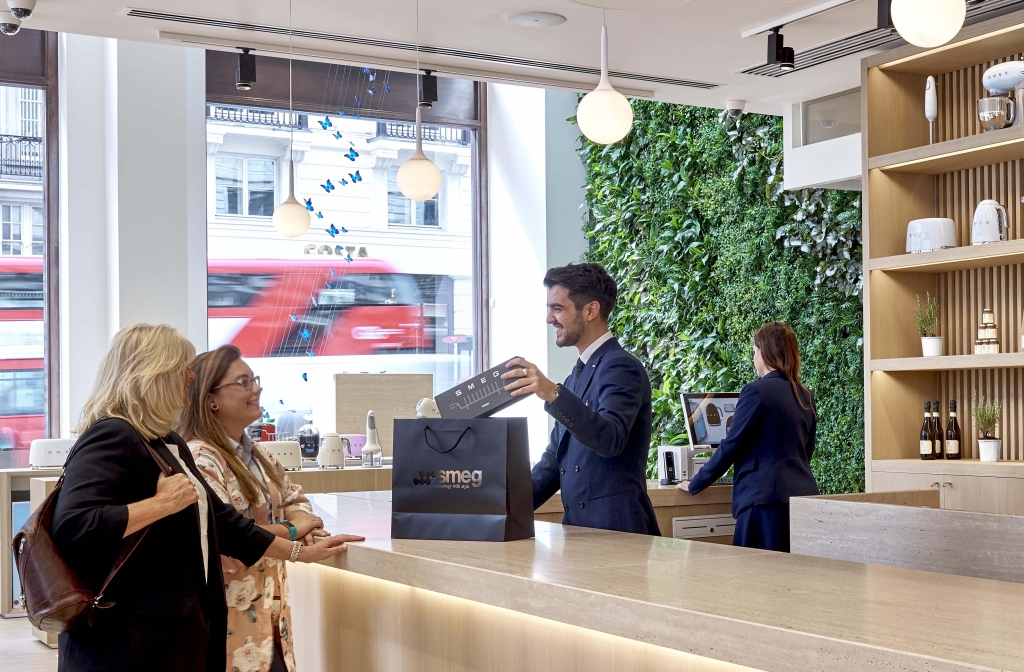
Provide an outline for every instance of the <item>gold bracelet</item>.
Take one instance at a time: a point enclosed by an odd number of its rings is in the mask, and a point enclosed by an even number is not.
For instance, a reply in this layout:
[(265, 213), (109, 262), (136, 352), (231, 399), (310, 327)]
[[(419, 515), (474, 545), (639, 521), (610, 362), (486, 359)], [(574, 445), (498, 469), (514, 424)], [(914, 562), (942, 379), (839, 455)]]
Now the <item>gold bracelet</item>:
[(302, 541), (294, 541), (293, 546), (289, 559), (292, 562), (297, 562), (299, 554), (302, 547)]

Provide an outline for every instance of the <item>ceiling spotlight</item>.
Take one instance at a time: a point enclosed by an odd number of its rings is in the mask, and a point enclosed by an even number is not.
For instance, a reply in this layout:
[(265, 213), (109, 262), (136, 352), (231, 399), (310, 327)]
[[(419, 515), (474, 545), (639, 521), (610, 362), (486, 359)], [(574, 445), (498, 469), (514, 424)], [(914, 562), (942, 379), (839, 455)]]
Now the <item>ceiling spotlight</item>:
[(254, 54), (250, 54), (250, 48), (241, 48), (241, 52), (238, 57), (238, 66), (236, 70), (236, 90), (247, 91), (251, 90), (256, 81), (256, 58)]
[(7, 4), (13, 16), (21, 21), (28, 20), (32, 16), (36, 4), (36, 0), (7, 0)]
[(8, 11), (0, 11), (0, 34), (11, 36), (16, 34), (19, 32), (21, 25), (21, 20), (14, 16), (12, 12)]
[(795, 66), (795, 52), (793, 48), (784, 46), (784, 36), (779, 32), (783, 26), (777, 26), (772, 29), (768, 37), (768, 45), (767, 64), (779, 64), (780, 70), (787, 71), (792, 71)]
[(942, 45), (953, 39), (963, 26), (966, 16), (966, 3), (962, 0), (891, 0), (891, 15), (893, 24), (903, 39), (916, 46), (930, 48)]
[(423, 70), (423, 74), (419, 77), (419, 96), (418, 107), (424, 109), (431, 109), (434, 102), (438, 102), (438, 84), (437, 77), (433, 75), (431, 70)]

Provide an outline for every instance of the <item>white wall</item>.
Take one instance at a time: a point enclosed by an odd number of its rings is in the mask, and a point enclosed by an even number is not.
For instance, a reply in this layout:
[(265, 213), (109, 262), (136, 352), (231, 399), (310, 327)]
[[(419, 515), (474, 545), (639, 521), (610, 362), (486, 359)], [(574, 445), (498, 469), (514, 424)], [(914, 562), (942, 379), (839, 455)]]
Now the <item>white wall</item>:
[(205, 271), (205, 62), (202, 51), (169, 46), (63, 34), (60, 41), (61, 169), (61, 381), (62, 401), (61, 434), (66, 437), (77, 421), (111, 337), (119, 329), (138, 322), (167, 323), (186, 333), (200, 351), (206, 348)]
[[(548, 268), (577, 260), (586, 247), (581, 230), (584, 172), (576, 151), (578, 131), (564, 120), (575, 112), (575, 94), (526, 87), (489, 84), (488, 89), (488, 148), (491, 287), (491, 360), (493, 365), (516, 355), (526, 357), (553, 380), (562, 381), (571, 370), (577, 356), (575, 348), (559, 349), (553, 342), (553, 331), (546, 323), (546, 291), (542, 280)], [(531, 459), (537, 460), (548, 444), (551, 421), (540, 400), (532, 396), (501, 414), (529, 418)]]

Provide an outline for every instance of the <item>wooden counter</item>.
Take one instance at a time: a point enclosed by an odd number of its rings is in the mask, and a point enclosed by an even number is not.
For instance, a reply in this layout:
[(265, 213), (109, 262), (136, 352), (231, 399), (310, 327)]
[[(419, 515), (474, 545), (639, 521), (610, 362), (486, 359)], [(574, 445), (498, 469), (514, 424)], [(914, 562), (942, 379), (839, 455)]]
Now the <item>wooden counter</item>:
[(820, 670), (1024, 670), (1024, 654), (1017, 621), (1024, 598), (1024, 585), (911, 570), (537, 522), (536, 538), (503, 544), (390, 539), (390, 492), (311, 496), (329, 531), (365, 534), (367, 542), (350, 546), (347, 554), (322, 565), (289, 565), (297, 664), (304, 672), (434, 670), (532, 671), (583, 670), (587, 672), (756, 669), (775, 671)]
[[(649, 496), (654, 507), (660, 530), (663, 536), (671, 537), (673, 528), (672, 519), (678, 517), (723, 514), (731, 514), (732, 485), (712, 486), (695, 496), (680, 490), (674, 485), (662, 485), (656, 480), (649, 480), (647, 484)], [(554, 523), (561, 523), (563, 511), (560, 491), (535, 511), (535, 520)], [(703, 537), (699, 540), (717, 543), (731, 544), (733, 540), (731, 536)]]
[(308, 468), (287, 472), (289, 479), (302, 487), (305, 493), (334, 493), (367, 491), (390, 490), (392, 486), (392, 465), (376, 468), (364, 468), (360, 466), (348, 467), (344, 469), (328, 469)]

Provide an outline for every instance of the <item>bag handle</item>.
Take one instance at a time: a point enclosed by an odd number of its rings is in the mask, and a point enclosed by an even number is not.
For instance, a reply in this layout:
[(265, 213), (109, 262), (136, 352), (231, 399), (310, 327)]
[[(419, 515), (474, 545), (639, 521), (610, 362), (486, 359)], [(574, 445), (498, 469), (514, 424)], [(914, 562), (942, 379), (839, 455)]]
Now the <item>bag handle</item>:
[[(88, 615), (89, 626), (94, 624), (95, 609), (105, 609), (114, 606), (115, 602), (102, 602), (103, 595), (109, 584), (140, 543), (152, 525), (150, 525), (130, 535), (125, 539), (119, 555), (104, 582), (92, 601), (92, 608)], [(165, 477), (170, 477), (174, 471), (150, 443), (145, 443), (148, 451)]]
[(428, 447), (440, 454), (445, 454), (453, 451), (459, 444), (464, 437), (472, 428), (468, 426), (463, 429), (458, 439), (450, 449), (446, 450), (442, 450), (432, 445), (427, 433), (428, 429), (434, 431), (435, 433), (442, 432), (455, 432), (460, 430), (454, 429), (447, 430), (441, 429), (436, 429), (428, 427), (424, 427), (424, 438)]

